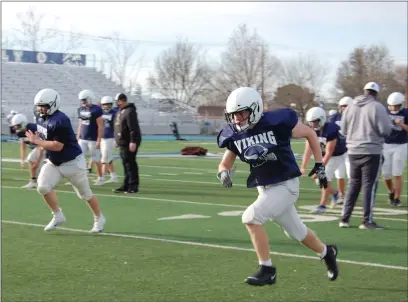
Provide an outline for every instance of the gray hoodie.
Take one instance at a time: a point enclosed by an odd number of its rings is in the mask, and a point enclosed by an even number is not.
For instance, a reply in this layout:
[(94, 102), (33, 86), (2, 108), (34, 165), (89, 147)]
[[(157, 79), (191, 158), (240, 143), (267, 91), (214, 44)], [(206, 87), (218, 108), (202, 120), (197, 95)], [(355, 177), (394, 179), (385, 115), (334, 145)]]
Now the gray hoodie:
[(384, 138), (390, 134), (393, 126), (391, 121), (384, 106), (380, 103), (372, 96), (366, 96), (362, 95), (355, 98), (352, 105), (348, 106), (343, 115), (341, 121), (341, 133), (346, 136), (347, 149), (349, 154), (381, 154), (383, 149)]

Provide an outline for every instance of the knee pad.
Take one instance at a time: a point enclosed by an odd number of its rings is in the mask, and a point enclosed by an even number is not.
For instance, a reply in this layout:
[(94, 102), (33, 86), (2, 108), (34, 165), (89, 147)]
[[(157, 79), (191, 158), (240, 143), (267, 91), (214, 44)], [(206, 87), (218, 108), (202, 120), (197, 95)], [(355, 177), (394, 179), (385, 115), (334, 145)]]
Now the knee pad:
[(262, 218), (257, 212), (254, 206), (255, 205), (250, 205), (244, 212), (242, 215), (242, 223), (245, 224), (253, 224), (262, 225), (264, 222)]
[(285, 234), (288, 238), (301, 242), (306, 238), (307, 234), (307, 229), (306, 225), (302, 222), (302, 224), (298, 226), (294, 226), (290, 228), (286, 229), (283, 228)]
[(45, 195), (52, 191), (52, 187), (47, 185), (41, 184), (40, 183), (37, 187), (37, 192), (42, 195)]
[(80, 190), (76, 189), (77, 196), (82, 200), (87, 202), (91, 200), (93, 196), (93, 194), (90, 188), (88, 190), (84, 190), (78, 191)]

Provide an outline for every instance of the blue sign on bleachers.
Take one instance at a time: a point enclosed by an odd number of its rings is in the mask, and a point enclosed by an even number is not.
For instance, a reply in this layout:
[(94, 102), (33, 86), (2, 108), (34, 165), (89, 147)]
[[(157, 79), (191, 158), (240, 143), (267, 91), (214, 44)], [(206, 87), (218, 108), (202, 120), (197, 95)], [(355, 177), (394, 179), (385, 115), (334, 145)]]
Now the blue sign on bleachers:
[(82, 66), (86, 66), (86, 55), (80, 54), (56, 53), (51, 52), (29, 51), (18, 50), (2, 49), (2, 62), (12, 62), (29, 63), (50, 64), (71, 65)]

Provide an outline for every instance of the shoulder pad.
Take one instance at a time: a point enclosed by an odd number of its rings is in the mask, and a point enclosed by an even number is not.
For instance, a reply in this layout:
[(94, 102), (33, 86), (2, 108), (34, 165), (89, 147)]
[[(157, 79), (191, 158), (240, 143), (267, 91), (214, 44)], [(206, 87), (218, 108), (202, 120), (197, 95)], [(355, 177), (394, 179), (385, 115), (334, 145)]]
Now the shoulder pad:
[(228, 125), (227, 125), (223, 127), (223, 128), (219, 133), (217, 137), (217, 143), (220, 149), (221, 148), (225, 148), (227, 145), (229, 140), (233, 135), (234, 134), (230, 126)]

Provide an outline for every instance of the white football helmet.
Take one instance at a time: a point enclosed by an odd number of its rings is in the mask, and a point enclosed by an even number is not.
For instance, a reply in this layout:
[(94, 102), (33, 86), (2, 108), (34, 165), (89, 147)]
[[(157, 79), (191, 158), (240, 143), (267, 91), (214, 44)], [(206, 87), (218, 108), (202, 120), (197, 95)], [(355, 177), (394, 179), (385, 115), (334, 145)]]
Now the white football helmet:
[(112, 97), (108, 96), (104, 96), (101, 100), (101, 105), (108, 104), (113, 104), (114, 102)]
[[(387, 103), (390, 111), (392, 114), (396, 114), (402, 110), (403, 108), (403, 106), (402, 106), (405, 101), (405, 97), (402, 93), (398, 92), (394, 92), (389, 95), (387, 99)], [(395, 111), (392, 111), (390, 107), (391, 106), (400, 106), (399, 110)]]
[(350, 97), (346, 96), (342, 98), (339, 101), (338, 105), (339, 107), (344, 106), (350, 106), (352, 103), (353, 99)]
[(48, 107), (47, 111), (45, 115), (52, 115), (53, 114), (59, 109), (60, 105), (60, 97), (58, 92), (53, 89), (46, 88), (39, 91), (35, 97), (34, 101), (35, 109), (35, 113), (42, 115), (44, 115), (40, 113), (37, 107), (38, 106), (46, 106)]
[(377, 92), (378, 93), (380, 92), (380, 88), (378, 84), (374, 82), (370, 82), (368, 83), (364, 86), (364, 90), (372, 90)]
[(17, 132), (24, 130), (28, 122), (28, 121), (27, 117), (23, 114), (18, 113), (12, 117), (10, 125), (12, 127), (17, 127), (15, 128)]
[(338, 112), (334, 109), (333, 109), (331, 110), (330, 110), (328, 114), (330, 115), (328, 116), (332, 116), (336, 114)]
[(18, 114), (18, 112), (14, 110), (11, 110), (10, 113), (10, 115), (14, 116), (14, 115)]
[[(251, 125), (255, 125), (259, 121), (262, 116), (263, 112), (263, 102), (261, 97), (257, 90), (253, 88), (247, 87), (241, 87), (231, 92), (227, 99), (225, 112), (226, 120), (232, 127), (235, 132), (242, 132), (247, 130)], [(245, 124), (239, 125), (235, 123), (234, 118), (234, 114), (241, 111), (246, 111), (244, 110), (249, 110), (249, 116)]]
[[(315, 130), (319, 130), (323, 127), (326, 122), (326, 113), (324, 109), (320, 107), (314, 107), (310, 109), (309, 109), (306, 114), (306, 120), (310, 126), (311, 127)], [(318, 121), (318, 124), (316, 125), (312, 122), (315, 122)]]
[(83, 104), (92, 104), (93, 100), (95, 99), (95, 95), (94, 94), (91, 90), (85, 89), (80, 92), (78, 96), (78, 99), (82, 101)]

